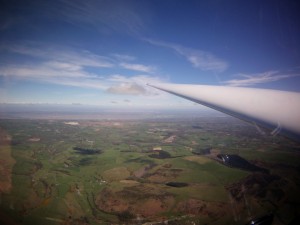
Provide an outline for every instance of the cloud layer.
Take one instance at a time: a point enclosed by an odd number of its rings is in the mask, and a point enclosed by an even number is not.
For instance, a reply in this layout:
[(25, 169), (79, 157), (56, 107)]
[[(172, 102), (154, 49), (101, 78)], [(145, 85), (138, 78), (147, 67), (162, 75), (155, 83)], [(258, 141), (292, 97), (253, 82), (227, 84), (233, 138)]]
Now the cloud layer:
[[(60, 46), (50, 46), (38, 43), (29, 42), (27, 43), (0, 46), (0, 53), (3, 52), (16, 55), (24, 58), (18, 63), (4, 63), (0, 64), (0, 77), (3, 77), (7, 80), (14, 79), (25, 80), (71, 86), (100, 89), (105, 90), (109, 93), (120, 94), (143, 95), (149, 95), (153, 94), (148, 88), (144, 88), (147, 82), (162, 82), (159, 78), (152, 76), (146, 74), (153, 73), (155, 69), (154, 67), (136, 63), (128, 63), (128, 61), (136, 60), (135, 57), (119, 54), (113, 54), (113, 57), (107, 57), (99, 55), (86, 51), (68, 48), (63, 48)], [(113, 73), (120, 67), (135, 72), (146, 73), (142, 75), (133, 75), (131, 76)], [(103, 68), (112, 72), (101, 75)], [(25, 60), (29, 57), (31, 58), (30, 63)]]

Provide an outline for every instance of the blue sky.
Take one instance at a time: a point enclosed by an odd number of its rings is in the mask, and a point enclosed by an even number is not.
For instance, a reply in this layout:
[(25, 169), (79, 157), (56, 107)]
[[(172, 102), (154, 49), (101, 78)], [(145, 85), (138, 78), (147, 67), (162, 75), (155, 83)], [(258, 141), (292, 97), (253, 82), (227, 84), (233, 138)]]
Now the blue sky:
[(232, 0), (188, 1), (164, 0), (139, 1), (63, 0), (44, 1), (34, 0), (20, 0), (1, 1), (0, 34), (0, 103), (33, 103), (66, 104), (76, 103), (109, 107), (160, 108), (165, 107), (195, 107), (193, 103), (161, 92), (144, 84), (161, 82), (240, 86), (295, 91), (300, 92), (300, 8), (296, 1), (275, 0), (271, 1), (236, 1)]

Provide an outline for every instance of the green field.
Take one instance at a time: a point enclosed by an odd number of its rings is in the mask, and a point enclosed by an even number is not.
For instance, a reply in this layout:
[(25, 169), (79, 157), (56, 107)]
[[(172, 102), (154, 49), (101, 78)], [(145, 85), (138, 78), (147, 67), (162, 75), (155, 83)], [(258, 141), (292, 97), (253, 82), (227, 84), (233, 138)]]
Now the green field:
[[(261, 137), (254, 128), (226, 118), (207, 118), (202, 120), (173, 122), (161, 120), (157, 121), (78, 121), (78, 125), (71, 125), (59, 120), (0, 120), (1, 134), (1, 154), (6, 157), (10, 155), (11, 159), (1, 159), (10, 172), (0, 185), (11, 188), (0, 193), (0, 211), (7, 216), (7, 220), (12, 220), (19, 224), (137, 224), (149, 221), (156, 222), (167, 220), (176, 224), (204, 223), (211, 224), (244, 224), (250, 217), (245, 201), (252, 202), (251, 210), (253, 217), (271, 210), (283, 214), (284, 208), (292, 202), (294, 212), (299, 211), (299, 178), (298, 169), (300, 165), (299, 145), (284, 138)], [(228, 167), (215, 160), (212, 155), (194, 155), (192, 151), (206, 149), (225, 154), (236, 154), (269, 170), (269, 175), (256, 175), (268, 181), (267, 183), (256, 179), (252, 172)], [(176, 187), (165, 185), (169, 182), (187, 183), (185, 187)], [(284, 222), (292, 221), (293, 212), (283, 218)], [(251, 178), (254, 183), (249, 184)], [(272, 202), (273, 206), (265, 202)]]

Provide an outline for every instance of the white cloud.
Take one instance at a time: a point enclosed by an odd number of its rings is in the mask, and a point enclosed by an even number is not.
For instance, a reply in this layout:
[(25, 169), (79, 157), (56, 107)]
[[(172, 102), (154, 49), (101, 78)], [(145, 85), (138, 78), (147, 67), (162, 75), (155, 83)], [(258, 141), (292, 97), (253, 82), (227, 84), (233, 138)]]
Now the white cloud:
[(223, 72), (224, 71), (228, 68), (228, 63), (223, 60), (218, 58), (212, 54), (212, 53), (200, 50), (188, 48), (178, 45), (159, 41), (155, 41), (150, 39), (144, 39), (149, 43), (154, 45), (172, 49), (178, 53), (186, 58), (193, 66), (202, 70), (205, 71)]
[(121, 63), (120, 66), (126, 69), (131, 70), (137, 71), (141, 72), (150, 73), (154, 71), (154, 67), (150, 66), (143, 65), (141, 64), (133, 64), (125, 63)]
[(141, 75), (129, 77), (127, 77), (120, 75), (113, 75), (108, 78), (108, 82), (109, 81), (114, 83), (111, 87), (107, 89), (107, 92), (117, 94), (125, 94), (136, 95), (153, 96), (162, 95), (165, 93), (159, 92), (155, 89), (151, 87), (147, 86), (147, 83), (161, 83), (165, 82), (160, 78), (146, 75)]
[(266, 71), (268, 72), (253, 74), (238, 74), (238, 76), (243, 77), (245, 78), (243, 79), (234, 79), (223, 82), (225, 84), (231, 86), (249, 86), (257, 84), (266, 83), (277, 81), (283, 79), (291, 78), (292, 77), (299, 76), (300, 74), (282, 74), (277, 71)]
[(146, 89), (142, 86), (135, 83), (122, 83), (116, 86), (113, 86), (107, 89), (107, 92), (110, 93), (117, 94), (134, 95), (146, 95)]

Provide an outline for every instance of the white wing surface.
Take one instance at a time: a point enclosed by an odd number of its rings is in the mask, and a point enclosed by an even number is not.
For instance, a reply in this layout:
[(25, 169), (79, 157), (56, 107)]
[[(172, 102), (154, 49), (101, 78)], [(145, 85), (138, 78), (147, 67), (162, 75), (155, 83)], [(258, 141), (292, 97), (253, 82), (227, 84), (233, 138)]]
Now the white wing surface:
[(196, 85), (182, 84), (148, 84), (148, 85), (195, 102), (230, 115), (252, 123), (258, 124), (271, 129), (276, 134), (280, 132), (296, 140), (300, 141), (300, 93), (294, 92), (283, 91), (263, 89), (221, 86)]

